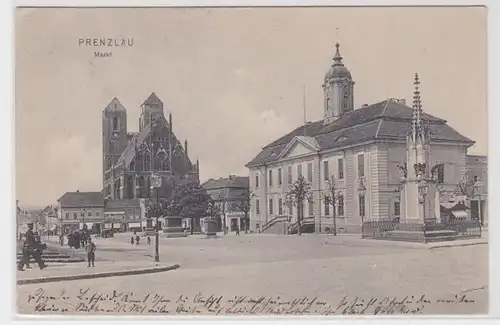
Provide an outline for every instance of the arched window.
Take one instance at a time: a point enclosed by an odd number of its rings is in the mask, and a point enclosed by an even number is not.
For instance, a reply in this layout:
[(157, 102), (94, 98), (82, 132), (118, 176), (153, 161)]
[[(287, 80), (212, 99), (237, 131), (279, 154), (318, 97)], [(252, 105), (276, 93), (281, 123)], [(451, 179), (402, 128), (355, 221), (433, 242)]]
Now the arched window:
[(129, 199), (133, 199), (134, 197), (134, 190), (135, 192), (133, 181), (133, 176), (129, 175), (127, 178), (126, 184), (127, 198)]
[(119, 129), (118, 118), (119, 117), (113, 117), (113, 123), (112, 123), (113, 125), (112, 126), (114, 131), (118, 130)]

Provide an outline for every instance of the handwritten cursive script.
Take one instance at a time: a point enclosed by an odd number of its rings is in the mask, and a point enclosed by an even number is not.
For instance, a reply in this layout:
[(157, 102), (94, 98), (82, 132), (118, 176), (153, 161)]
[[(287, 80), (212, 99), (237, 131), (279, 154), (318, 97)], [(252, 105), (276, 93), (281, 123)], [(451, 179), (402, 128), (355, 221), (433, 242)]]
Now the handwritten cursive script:
[(431, 304), (472, 304), (476, 302), (464, 293), (441, 299), (431, 299), (423, 295), (416, 296), (369, 298), (353, 297), (345, 296), (337, 302), (326, 301), (317, 297), (296, 297), (289, 299), (279, 296), (228, 296), (198, 293), (192, 296), (183, 295), (172, 297), (168, 297), (160, 293), (139, 294), (125, 291), (100, 292), (89, 288), (81, 288), (76, 295), (71, 296), (64, 291), (57, 295), (49, 295), (41, 288), (28, 295), (27, 302), (34, 312), (44, 313), (109, 313), (132, 314), (201, 314), (224, 315), (368, 315), (421, 314), (426, 307)]

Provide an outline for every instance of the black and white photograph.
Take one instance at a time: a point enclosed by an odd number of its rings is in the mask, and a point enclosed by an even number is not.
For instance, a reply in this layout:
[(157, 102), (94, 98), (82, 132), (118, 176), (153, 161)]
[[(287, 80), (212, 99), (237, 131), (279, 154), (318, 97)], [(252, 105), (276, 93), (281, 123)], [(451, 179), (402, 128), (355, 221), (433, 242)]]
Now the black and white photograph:
[(17, 7), (14, 12), (15, 66), (14, 129), (15, 199), (15, 303), (18, 316), (253, 316), (465, 316), (490, 314), (489, 245), (490, 205), (488, 193), (488, 47), (487, 26), (488, 8), (484, 6), (356, 6), (269, 7)]

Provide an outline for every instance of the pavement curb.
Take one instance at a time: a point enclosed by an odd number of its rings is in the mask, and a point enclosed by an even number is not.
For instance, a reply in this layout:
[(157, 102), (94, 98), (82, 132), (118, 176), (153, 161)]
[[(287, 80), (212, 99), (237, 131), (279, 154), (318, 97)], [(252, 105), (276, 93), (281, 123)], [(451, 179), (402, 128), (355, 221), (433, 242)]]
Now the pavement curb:
[(466, 243), (454, 245), (446, 245), (432, 246), (428, 248), (430, 249), (443, 248), (460, 247), (467, 246), (482, 245), (486, 245), (489, 243), (487, 242), (478, 242), (474, 243)]
[(67, 281), (86, 279), (102, 278), (109, 277), (122, 276), (143, 274), (147, 274), (163, 272), (172, 270), (176, 269), (180, 267), (180, 265), (177, 264), (169, 266), (163, 267), (159, 267), (144, 269), (127, 270), (123, 271), (106, 272), (89, 274), (70, 275), (62, 276), (58, 276), (38, 278), (26, 279), (17, 280), (17, 285), (52, 282)]

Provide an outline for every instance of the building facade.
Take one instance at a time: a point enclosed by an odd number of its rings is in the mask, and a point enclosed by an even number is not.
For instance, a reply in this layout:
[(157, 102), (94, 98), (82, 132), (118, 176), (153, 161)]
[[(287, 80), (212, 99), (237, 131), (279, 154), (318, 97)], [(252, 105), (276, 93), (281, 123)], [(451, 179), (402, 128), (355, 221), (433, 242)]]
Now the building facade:
[(476, 185), (476, 188), (474, 192), (474, 196), (471, 200), (471, 214), (474, 216), (478, 216), (479, 220), (481, 220), (483, 225), (488, 225), (488, 181), (487, 174), (488, 176), (487, 160), (487, 156), (471, 155), (467, 156), (468, 175), (473, 180)]
[(199, 163), (193, 164), (188, 155), (188, 143), (186, 139), (184, 148), (173, 132), (172, 116), (170, 113), (168, 122), (164, 116), (163, 103), (153, 92), (141, 106), (141, 114), (139, 120), (139, 132), (127, 132), (127, 111), (117, 98), (114, 98), (104, 110), (102, 116), (103, 158), (103, 191), (105, 199), (118, 200), (129, 199), (148, 198), (152, 195), (151, 188), (153, 174), (161, 175), (162, 179), (162, 187), (166, 197), (170, 195), (175, 181), (194, 180), (199, 182)]
[(105, 230), (111, 230), (115, 232), (136, 231), (141, 231), (146, 225), (146, 212), (144, 199), (134, 199), (114, 200), (104, 199), (102, 192), (67, 192), (58, 200), (57, 213), (58, 214), (59, 226), (65, 235), (73, 230), (80, 229), (85, 225), (95, 233), (100, 233)]
[[(216, 179), (210, 179), (201, 185), (206, 189), (208, 194), (215, 202), (221, 212), (220, 215), (217, 216), (219, 230), (223, 230), (224, 222), (224, 217), (228, 231), (236, 231), (236, 229), (245, 230), (245, 214), (241, 207), (242, 202), (247, 196), (249, 189), (249, 178), (240, 176), (230, 175), (229, 177)], [(226, 213), (221, 213), (224, 209)]]
[[(336, 223), (338, 228), (347, 232), (360, 232), (362, 220), (385, 220), (400, 216), (402, 212), (400, 199), (401, 181), (401, 168), (406, 162), (406, 139), (414, 110), (407, 106), (405, 100), (392, 98), (353, 109), (354, 83), (350, 70), (344, 67), (338, 44), (331, 68), (327, 72), (322, 86), (324, 90), (324, 119), (305, 124), (267, 145), (248, 163), (250, 188), (254, 195), (251, 212), (251, 227), (255, 230), (266, 228), (270, 222), (289, 220), (293, 223), (297, 218), (297, 207), (285, 204), (285, 196), (291, 185), (302, 175), (309, 184), (312, 197), (304, 206), (304, 218), (312, 220), (316, 232), (324, 231), (325, 227), (331, 227), (333, 222), (332, 206), (323, 199), (333, 175), (340, 198), (336, 207)], [(429, 161), (432, 166), (442, 164), (437, 176), (443, 201), (453, 196), (456, 185), (467, 171), (467, 150), (474, 142), (456, 131), (442, 119), (423, 113), (421, 117), (428, 122), (430, 133)]]
[(105, 205), (103, 196), (101, 192), (83, 192), (77, 191), (75, 192), (68, 192), (59, 198), (57, 209), (59, 215), (60, 225), (63, 234), (67, 234), (73, 230), (82, 229), (85, 224), (89, 230), (92, 229), (96, 232), (100, 232), (103, 230), (104, 214), (104, 209)]

